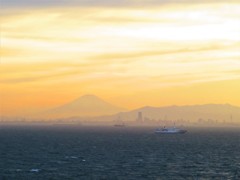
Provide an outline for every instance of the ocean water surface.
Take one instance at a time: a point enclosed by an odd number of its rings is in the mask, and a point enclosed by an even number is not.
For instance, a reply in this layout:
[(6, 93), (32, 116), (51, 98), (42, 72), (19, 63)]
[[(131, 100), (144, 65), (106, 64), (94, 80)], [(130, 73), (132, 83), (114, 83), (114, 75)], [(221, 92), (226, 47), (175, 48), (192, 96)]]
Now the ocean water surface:
[(154, 134), (154, 127), (130, 127), (122, 128), (110, 127), (78, 126), (80, 125), (72, 126), (11, 126), (0, 126), (0, 179), (3, 180), (37, 180), (43, 179), (47, 180), (72, 179), (150, 179), (215, 179), (240, 179), (240, 128), (189, 128), (187, 134), (171, 135), (166, 135)]

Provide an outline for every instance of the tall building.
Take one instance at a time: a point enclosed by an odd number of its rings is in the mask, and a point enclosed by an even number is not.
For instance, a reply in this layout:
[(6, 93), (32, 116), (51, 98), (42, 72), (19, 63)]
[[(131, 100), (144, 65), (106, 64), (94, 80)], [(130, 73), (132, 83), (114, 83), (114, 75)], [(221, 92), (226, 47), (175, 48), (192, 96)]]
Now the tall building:
[(143, 121), (142, 112), (138, 112), (137, 122), (142, 122)]

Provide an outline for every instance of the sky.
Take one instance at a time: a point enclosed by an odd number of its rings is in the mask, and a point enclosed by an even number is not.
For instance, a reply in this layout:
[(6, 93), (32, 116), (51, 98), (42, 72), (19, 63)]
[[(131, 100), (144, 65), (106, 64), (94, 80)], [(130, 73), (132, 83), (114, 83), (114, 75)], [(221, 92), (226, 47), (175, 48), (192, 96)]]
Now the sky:
[(1, 24), (0, 73), (0, 107), (2, 115), (17, 115), (44, 108), (48, 108), (61, 105), (86, 94), (94, 94), (116, 105), (129, 109), (137, 108), (148, 105), (153, 106), (185, 105), (214, 103), (219, 104), (229, 103), (240, 107), (240, 5), (239, 1), (209, 0), (196, 1), (190, 0), (107, 0), (2, 0), (1, 5), (0, 20)]

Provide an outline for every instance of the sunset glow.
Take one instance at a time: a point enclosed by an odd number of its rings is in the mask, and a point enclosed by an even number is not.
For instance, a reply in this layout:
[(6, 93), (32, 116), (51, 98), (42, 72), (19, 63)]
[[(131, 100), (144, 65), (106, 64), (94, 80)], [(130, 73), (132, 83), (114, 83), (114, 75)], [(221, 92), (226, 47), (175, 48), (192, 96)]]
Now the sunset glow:
[(214, 103), (229, 103), (240, 107), (240, 3), (233, 1), (213, 1), (199, 4), (188, 1), (181, 3), (151, 3), (147, 4), (146, 1), (138, 1), (130, 0), (128, 4), (122, 5), (90, 4), (66, 5), (62, 3), (57, 5), (31, 6), (18, 7), (7, 5), (3, 6), (1, 14), (1, 45), (0, 84), (1, 114), (12, 115), (23, 114), (37, 109), (53, 107), (66, 103), (85, 94), (94, 94), (103, 98), (112, 103), (124, 108), (131, 109), (147, 105), (157, 106)]

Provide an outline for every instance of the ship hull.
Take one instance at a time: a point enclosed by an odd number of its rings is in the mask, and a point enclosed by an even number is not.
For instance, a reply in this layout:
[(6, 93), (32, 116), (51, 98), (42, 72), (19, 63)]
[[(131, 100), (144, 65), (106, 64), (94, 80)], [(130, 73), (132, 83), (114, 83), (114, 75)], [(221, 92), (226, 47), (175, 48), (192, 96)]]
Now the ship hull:
[(169, 128), (164, 128), (162, 129), (156, 129), (155, 133), (160, 134), (183, 134), (187, 132), (188, 131), (184, 129), (172, 128), (167, 129)]
[(158, 134), (184, 134), (188, 131), (186, 130), (182, 130), (170, 131), (156, 130), (155, 133)]

